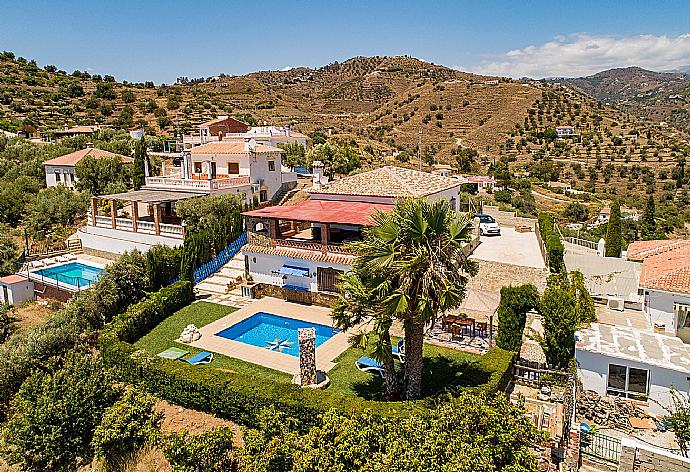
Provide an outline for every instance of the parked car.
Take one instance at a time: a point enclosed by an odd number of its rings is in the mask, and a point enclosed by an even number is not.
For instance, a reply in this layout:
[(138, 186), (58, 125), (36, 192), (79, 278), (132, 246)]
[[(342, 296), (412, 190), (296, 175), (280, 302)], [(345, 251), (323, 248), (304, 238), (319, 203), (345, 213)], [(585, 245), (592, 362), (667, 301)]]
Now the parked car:
[(179, 167), (182, 165), (183, 159), (181, 156), (174, 156), (172, 160), (172, 165), (175, 167)]
[(487, 214), (476, 214), (475, 217), (479, 219), (479, 223), (480, 235), (500, 235), (501, 231), (500, 227), (496, 221), (493, 217)]

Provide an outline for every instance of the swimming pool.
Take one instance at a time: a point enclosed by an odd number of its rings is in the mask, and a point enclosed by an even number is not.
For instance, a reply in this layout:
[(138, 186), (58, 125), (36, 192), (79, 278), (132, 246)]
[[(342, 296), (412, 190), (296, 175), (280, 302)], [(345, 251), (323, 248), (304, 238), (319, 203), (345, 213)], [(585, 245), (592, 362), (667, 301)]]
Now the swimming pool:
[(259, 312), (216, 334), (218, 336), (247, 344), (290, 355), (299, 358), (298, 328), (314, 327), (316, 331), (316, 348), (341, 331), (328, 326), (262, 312)]
[(66, 284), (81, 288), (87, 287), (99, 279), (103, 269), (78, 262), (72, 262), (65, 264), (41, 269), (33, 272), (36, 276), (51, 279), (59, 283)]

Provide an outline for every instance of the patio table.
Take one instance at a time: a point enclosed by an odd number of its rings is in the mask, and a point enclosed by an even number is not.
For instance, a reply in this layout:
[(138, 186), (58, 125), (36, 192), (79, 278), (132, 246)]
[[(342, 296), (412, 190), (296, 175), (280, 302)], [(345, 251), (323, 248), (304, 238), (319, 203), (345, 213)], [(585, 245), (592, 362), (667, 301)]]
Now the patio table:
[(171, 347), (164, 351), (157, 354), (158, 356), (163, 358), (175, 360), (180, 358), (190, 353), (189, 351), (175, 347)]

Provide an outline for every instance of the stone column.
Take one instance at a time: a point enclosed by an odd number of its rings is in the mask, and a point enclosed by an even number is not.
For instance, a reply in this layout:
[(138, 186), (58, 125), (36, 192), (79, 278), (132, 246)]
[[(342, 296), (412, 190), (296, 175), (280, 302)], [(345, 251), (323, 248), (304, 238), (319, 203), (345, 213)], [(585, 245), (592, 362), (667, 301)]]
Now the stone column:
[(117, 213), (115, 201), (116, 200), (112, 199), (110, 200), (111, 214), (111, 224), (113, 229), (116, 229), (116, 215)]
[(269, 229), (269, 235), (271, 242), (271, 246), (274, 247), (276, 246), (277, 231), (277, 227), (278, 221), (275, 219), (271, 219), (268, 221)]
[(160, 221), (161, 217), (160, 213), (160, 205), (158, 204), (154, 204), (153, 208), (155, 233), (156, 235), (160, 235)]
[(580, 452), (580, 431), (576, 428), (571, 428), (568, 434), (567, 448), (565, 456), (565, 461), (568, 466), (573, 470), (577, 470), (579, 468)]
[(97, 226), (96, 217), (97, 219), (98, 213), (98, 197), (92, 197), (91, 200), (91, 208), (92, 224), (93, 226)]
[(327, 248), (329, 240), (328, 235), (330, 227), (331, 226), (327, 223), (321, 223), (321, 238), (322, 252), (325, 253), (327, 252)]
[(317, 382), (315, 349), (316, 349), (316, 337), (315, 328), (299, 328), (298, 333), (300, 360), (300, 382), (301, 386), (315, 385)]
[(131, 202), (132, 208), (132, 228), (133, 232), (137, 232), (138, 230), (138, 216), (139, 218), (138, 209), (138, 202), (134, 201)]

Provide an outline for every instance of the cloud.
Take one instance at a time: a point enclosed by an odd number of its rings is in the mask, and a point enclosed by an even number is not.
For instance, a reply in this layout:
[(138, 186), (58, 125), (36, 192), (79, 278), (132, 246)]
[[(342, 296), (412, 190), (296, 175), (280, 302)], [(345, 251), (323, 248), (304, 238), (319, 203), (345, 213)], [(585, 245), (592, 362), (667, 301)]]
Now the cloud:
[(456, 67), (471, 72), (487, 75), (507, 76), (516, 78), (525, 76), (537, 78), (548, 77), (573, 77), (590, 75), (603, 70), (619, 67), (637, 66), (658, 71), (686, 68), (690, 63), (690, 33), (674, 36), (663, 36), (644, 35), (623, 37), (607, 36), (595, 36), (583, 33), (567, 36), (559, 36), (550, 41), (540, 45), (531, 45), (523, 49), (512, 50), (502, 54), (493, 60), (487, 60), (475, 66)]

